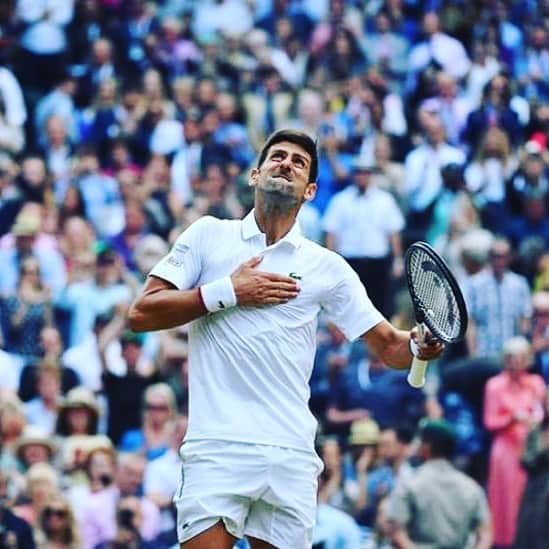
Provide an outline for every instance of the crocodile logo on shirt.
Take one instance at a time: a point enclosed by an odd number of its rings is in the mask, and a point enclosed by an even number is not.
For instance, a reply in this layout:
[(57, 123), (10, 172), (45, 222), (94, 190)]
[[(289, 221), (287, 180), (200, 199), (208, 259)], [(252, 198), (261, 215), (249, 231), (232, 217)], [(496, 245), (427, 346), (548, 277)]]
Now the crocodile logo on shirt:
[(302, 280), (302, 276), (294, 272), (290, 272), (288, 276), (296, 280)]

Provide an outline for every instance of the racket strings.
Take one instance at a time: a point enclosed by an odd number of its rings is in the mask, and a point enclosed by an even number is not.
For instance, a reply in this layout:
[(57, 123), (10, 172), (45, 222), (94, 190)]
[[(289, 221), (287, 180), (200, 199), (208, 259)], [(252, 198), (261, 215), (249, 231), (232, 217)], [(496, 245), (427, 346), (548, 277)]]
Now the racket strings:
[(427, 317), (427, 323), (435, 326), (440, 333), (435, 335), (443, 336), (444, 339), (452, 340), (460, 336), (461, 322), (459, 308), (452, 289), (444, 274), (435, 262), (426, 254), (419, 250), (410, 257), (410, 263), (414, 293), (425, 317)]

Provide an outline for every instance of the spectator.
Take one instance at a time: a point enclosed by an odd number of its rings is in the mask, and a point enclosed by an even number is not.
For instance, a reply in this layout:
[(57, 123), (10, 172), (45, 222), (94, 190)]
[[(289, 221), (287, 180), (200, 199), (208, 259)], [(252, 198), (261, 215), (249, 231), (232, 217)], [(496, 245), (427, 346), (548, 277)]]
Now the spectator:
[(139, 498), (132, 496), (128, 496), (120, 499), (116, 509), (116, 532), (113, 540), (98, 544), (95, 549), (116, 549), (119, 547), (130, 547), (138, 549), (162, 549), (164, 546), (160, 540), (156, 539), (154, 541), (148, 542), (143, 539), (140, 532), (142, 525), (144, 519), (140, 503)]
[(531, 426), (540, 423), (543, 417), (543, 410), (546, 388), (542, 378), (535, 374), (529, 374), (527, 370), (531, 364), (531, 346), (524, 337), (512, 337), (506, 341), (503, 347), (503, 372), (489, 380), (486, 386), (484, 418), (485, 426), (493, 435), (490, 457), (488, 485), (488, 494), (494, 526), (494, 542), (501, 547), (511, 547), (514, 541), (520, 504), (526, 482), (526, 475), (520, 464), (520, 458), (522, 454), (526, 437)]
[(507, 186), (507, 198), (509, 209), (512, 214), (520, 216), (524, 215), (524, 199), (533, 192), (542, 198), (547, 206), (549, 206), (549, 179), (548, 170), (543, 158), (541, 146), (536, 141), (530, 140), (524, 146), (524, 155), (520, 167), (516, 172), (509, 180)]
[(21, 261), (19, 278), (15, 295), (5, 297), (1, 302), (2, 324), (8, 343), (8, 351), (31, 360), (40, 356), (39, 344), (40, 334), (44, 327), (51, 325), (53, 320), (52, 304), (50, 294), (42, 283), (39, 262), (33, 256), (28, 256)]
[(31, 0), (17, 0), (17, 15), (26, 27), (20, 38), (20, 43), (22, 50), (20, 72), (23, 76), (22, 81), (27, 88), (28, 92), (48, 92), (64, 71), (66, 64), (67, 41), (65, 33), (65, 27), (72, 20), (75, 0), (59, 1), (40, 0), (36, 2)]
[(144, 495), (158, 506), (161, 512), (162, 525), (161, 530), (165, 538), (170, 538), (174, 543), (176, 539), (176, 527), (172, 504), (173, 497), (179, 486), (179, 476), (181, 465), (179, 454), (179, 448), (186, 432), (188, 420), (186, 416), (175, 416), (169, 425), (170, 437), (168, 450), (161, 456), (148, 462), (145, 469), (143, 487)]
[(467, 98), (458, 94), (456, 79), (444, 71), (441, 71), (436, 74), (436, 94), (421, 103), (420, 109), (433, 113), (436, 113), (443, 123), (448, 142), (453, 145), (459, 145), (461, 133), (465, 126), (469, 114), (472, 108)]
[(87, 474), (83, 481), (75, 483), (71, 483), (66, 492), (67, 497), (75, 514), (78, 523), (82, 523), (83, 515), (87, 505), (89, 496), (113, 486), (115, 476), (116, 454), (111, 445), (107, 445), (99, 443), (90, 447), (85, 457), (84, 472)]
[(490, 549), (492, 540), (490, 517), (485, 495), (479, 485), (452, 466), (451, 460), (455, 443), (455, 436), (451, 426), (443, 420), (424, 422), (420, 429), (421, 444), (419, 452), (424, 463), (408, 481), (399, 482), (389, 498), (387, 513), (389, 519), (393, 525), (392, 540), (394, 544), (404, 547), (423, 544), (437, 546), (449, 545), (459, 547), (465, 547), (470, 536), (475, 535), (475, 548)]
[(470, 67), (470, 62), (466, 50), (460, 42), (446, 33), (442, 32), (439, 17), (435, 12), (428, 12), (423, 17), (423, 26), (424, 40), (412, 48), (410, 52), (410, 59), (411, 73), (413, 74), (423, 70), (433, 63), (441, 67), (446, 72), (458, 79), (464, 77), (467, 73)]
[(405, 165), (405, 186), (409, 212), (406, 231), (408, 239), (412, 241), (425, 239), (426, 232), (431, 220), (435, 201), (443, 189), (443, 181), (441, 173), (442, 167), (449, 164), (463, 164), (465, 157), (461, 151), (447, 143), (443, 124), (439, 118), (426, 117), (424, 123), (426, 141), (414, 149), (406, 156)]
[(502, 238), (496, 238), (492, 244), (490, 250), (490, 267), (471, 277), (466, 287), (466, 297), (470, 321), (467, 339), (470, 354), (474, 357), (496, 358), (505, 341), (516, 335), (524, 335), (528, 333), (532, 311), (530, 291), (525, 278), (509, 270), (509, 266), (511, 259), (511, 250), (509, 242)]
[[(59, 330), (53, 326), (46, 326), (40, 333), (39, 339), (40, 351), (42, 362), (47, 362), (59, 365), (61, 377), (61, 391), (63, 395), (80, 383), (80, 379), (74, 370), (63, 363), (61, 357), (63, 350), (63, 344)], [(27, 401), (35, 397), (37, 393), (37, 374), (40, 367), (33, 363), (29, 363), (22, 369), (20, 377), (18, 394), (23, 401)]]
[[(116, 374), (108, 370), (103, 369), (103, 385), (108, 405), (109, 414), (108, 419), (108, 435), (115, 444), (119, 443), (123, 434), (128, 430), (139, 428), (141, 421), (140, 409), (144, 394), (148, 386), (160, 381), (158, 373), (154, 371), (143, 374), (137, 368), (142, 351), (142, 347), (144, 342), (142, 334), (136, 334), (128, 330), (123, 332), (119, 338), (126, 370), (123, 374)], [(100, 354), (103, 367), (106, 368), (106, 357), (105, 352), (108, 345), (117, 335), (116, 333), (107, 335), (100, 345)]]
[(110, 447), (111, 443), (109, 439), (103, 435), (97, 435), (98, 429), (100, 409), (93, 393), (84, 387), (76, 387), (70, 391), (60, 405), (56, 426), (56, 433), (59, 438), (61, 459), (65, 472), (69, 475), (79, 474), (85, 465), (89, 448), (98, 446)]
[[(325, 502), (320, 501), (318, 507), (316, 521), (313, 536), (313, 547), (322, 547), (325, 549), (335, 549), (339, 547), (349, 549), (358, 549), (362, 547), (361, 542), (361, 533), (358, 526), (351, 516), (337, 508)], [(319, 478), (319, 491), (321, 492), (326, 481), (327, 472), (322, 472)]]
[(25, 404), (25, 415), (29, 424), (35, 425), (41, 427), (49, 435), (54, 434), (58, 412), (58, 408), (61, 398), (61, 377), (59, 365), (57, 363), (49, 361), (45, 361), (39, 366), (37, 377), (37, 396)]
[(520, 143), (522, 135), (522, 129), (518, 115), (511, 107), (511, 94), (508, 78), (502, 74), (498, 74), (485, 86), (482, 103), (478, 109), (471, 112), (468, 117), (466, 126), (462, 135), (462, 139), (473, 151), (477, 149), (479, 142), (490, 127), (497, 126), (506, 133), (514, 148)]
[(424, 415), (425, 395), (420, 391), (411, 389), (406, 380), (403, 372), (397, 372), (388, 368), (376, 357), (367, 355), (358, 356), (338, 375), (331, 396), (326, 416), (328, 422), (340, 425), (340, 429), (356, 419), (360, 419), (368, 415), (383, 427), (399, 422), (414, 424)]
[[(0, 262), (2, 266), (2, 276), (0, 280), (0, 291), (4, 294), (14, 293), (17, 287), (17, 283), (20, 273), (22, 262), (29, 255), (34, 255), (38, 263), (41, 280), (45, 288), (49, 289), (51, 296), (55, 299), (63, 288), (66, 282), (66, 275), (65, 266), (61, 254), (54, 248), (52, 249), (41, 231), (41, 219), (27, 207), (18, 214), (4, 249), (0, 249)], [(25, 286), (29, 285), (26, 281)]]
[(17, 442), (15, 452), (20, 465), (25, 472), (36, 463), (51, 463), (57, 451), (57, 447), (51, 439), (46, 431), (34, 425), (28, 425), (24, 430)]
[(43, 508), (40, 515), (39, 522), (40, 528), (37, 533), (36, 537), (38, 541), (36, 546), (40, 549), (50, 549), (54, 547), (61, 547), (64, 549), (79, 549), (81, 546), (75, 518), (68, 501), (62, 495), (56, 495)]
[(2, 153), (15, 154), (21, 151), (25, 145), (25, 138), (23, 127), (27, 117), (27, 113), (21, 88), (17, 79), (13, 73), (6, 67), (0, 67), (0, 97), (3, 105), (2, 112), (0, 116), (0, 150)]
[(536, 371), (541, 374), (544, 379), (546, 384), (549, 382), (549, 291), (540, 291), (534, 293), (532, 299), (533, 310), (532, 331), (531, 339)]
[(363, 454), (357, 462), (357, 466), (359, 477), (359, 493), (356, 502), (356, 516), (359, 523), (370, 526), (374, 526), (379, 505), (384, 497), (388, 496), (393, 490), (396, 484), (410, 480), (413, 475), (413, 469), (408, 460), (411, 454), (410, 447), (413, 436), (409, 429), (391, 426), (380, 430), (376, 453)]
[(145, 464), (144, 458), (135, 454), (119, 454), (116, 467), (115, 484), (90, 495), (87, 506), (83, 514), (81, 522), (82, 540), (82, 548), (87, 549), (94, 549), (98, 544), (106, 542), (115, 538), (117, 529), (116, 518), (118, 505), (126, 498), (132, 496), (137, 497), (142, 516), (142, 521), (139, 528), (140, 535), (147, 541), (151, 541), (158, 535), (160, 526), (160, 518), (159, 511), (155, 504), (146, 498), (138, 495), (142, 483)]
[(368, 65), (374, 65), (378, 66), (384, 76), (390, 84), (391, 89), (395, 90), (402, 91), (407, 69), (407, 64), (409, 44), (404, 37), (393, 31), (391, 22), (388, 12), (381, 10), (375, 15), (375, 32), (369, 33), (361, 40), (361, 48), (368, 61)]
[(16, 504), (13, 509), (15, 514), (30, 524), (36, 532), (40, 527), (40, 517), (44, 509), (55, 496), (59, 494), (60, 486), (59, 477), (55, 469), (50, 465), (46, 463), (37, 463), (30, 467), (26, 474), (26, 496), (29, 498), (27, 503)]
[(77, 91), (77, 84), (74, 77), (68, 72), (64, 72), (53, 89), (39, 100), (36, 106), (34, 117), (35, 146), (44, 146), (46, 142), (46, 123), (53, 116), (59, 117), (63, 122), (68, 136), (71, 143), (74, 145), (79, 137), (78, 128), (78, 115), (74, 101), (74, 97)]
[(10, 395), (9, 393), (3, 395), (0, 404), (0, 434), (2, 457), (2, 461), (13, 462), (15, 455), (15, 447), (19, 438), (25, 427), (26, 423), (25, 412), (22, 404), (15, 394)]
[(516, 168), (516, 161), (511, 154), (509, 139), (504, 131), (496, 127), (491, 127), (485, 134), (475, 157), (465, 170), (465, 179), (467, 188), (473, 195), (474, 204), (480, 209), (483, 225), (490, 230), (500, 234), (504, 228), (507, 211), (506, 202), (506, 182)]
[(549, 472), (549, 421), (546, 415), (542, 423), (533, 427), (528, 434), (522, 456), (521, 463), (527, 474), (527, 481), (521, 502), (517, 523), (517, 531), (513, 545), (513, 549), (542, 549), (547, 540), (548, 510), (546, 503), (547, 499), (547, 484)]
[(14, 514), (9, 504), (9, 480), (5, 472), (0, 471), (0, 526), (5, 538), (15, 540), (16, 547), (23, 547), (27, 549), (33, 549), (36, 547), (34, 542), (32, 530), (28, 523)]
[(119, 446), (120, 450), (124, 452), (138, 452), (146, 457), (149, 462), (165, 454), (169, 446), (170, 423), (175, 413), (175, 396), (171, 388), (166, 383), (158, 383), (149, 386), (145, 391), (143, 404), (142, 425), (141, 429), (132, 429), (123, 433)]
[(353, 164), (353, 185), (335, 195), (328, 205), (323, 224), (327, 235), (326, 246), (336, 251), (346, 258), (368, 290), (370, 298), (376, 307), (388, 318), (392, 313), (392, 305), (389, 301), (391, 277), (400, 277), (403, 272), (403, 262), (400, 232), (404, 226), (404, 219), (393, 197), (387, 192), (370, 185), (370, 177), (373, 166), (359, 157)]
[(70, 346), (79, 345), (92, 329), (95, 317), (99, 314), (105, 313), (115, 306), (130, 302), (131, 296), (130, 289), (119, 280), (119, 259), (116, 253), (109, 249), (105, 249), (97, 254), (94, 278), (81, 281), (69, 282), (57, 303), (58, 307), (70, 311), (71, 315), (70, 338)]

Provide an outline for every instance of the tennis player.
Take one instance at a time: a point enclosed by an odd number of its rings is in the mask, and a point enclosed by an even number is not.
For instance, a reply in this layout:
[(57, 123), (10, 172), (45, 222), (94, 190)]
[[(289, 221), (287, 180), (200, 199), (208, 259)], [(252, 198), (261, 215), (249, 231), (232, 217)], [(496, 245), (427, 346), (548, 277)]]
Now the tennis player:
[(260, 153), (257, 167), (251, 171), (250, 184), (254, 187), (255, 207), (243, 220), (220, 220), (206, 215), (194, 223), (179, 236), (170, 252), (152, 270), (141, 295), (134, 302), (129, 313), (130, 326), (136, 331), (161, 330), (189, 323), (190, 403), (188, 431), (180, 451), (183, 479), (174, 499), (178, 512), (177, 528), (182, 549), (231, 549), (238, 538), (247, 537), (253, 548), (302, 549), (311, 547), (316, 508), (317, 478), (323, 465), (313, 449), (317, 423), (308, 408), (309, 391), (308, 382), (314, 361), (318, 316), (321, 311), (351, 340), (362, 336), (368, 346), (393, 368), (408, 368), (413, 354), (427, 361), (441, 355), (443, 344), (435, 342), (418, 347), (414, 333), (395, 329), (373, 306), (357, 275), (340, 256), (302, 237), (296, 218), (302, 203), (315, 197), (318, 159), (315, 143), (307, 134), (291, 130), (281, 130), (271, 135)]

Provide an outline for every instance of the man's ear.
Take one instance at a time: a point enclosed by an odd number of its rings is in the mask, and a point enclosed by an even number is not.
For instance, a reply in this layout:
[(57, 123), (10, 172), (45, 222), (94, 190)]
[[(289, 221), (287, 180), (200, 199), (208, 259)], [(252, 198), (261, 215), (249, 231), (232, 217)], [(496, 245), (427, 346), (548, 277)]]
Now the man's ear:
[(316, 195), (317, 189), (317, 183), (311, 182), (313, 183), (308, 183), (304, 191), (304, 199), (305, 201), (309, 201), (313, 200)]
[(253, 168), (250, 172), (249, 178), (248, 182), (249, 186), (255, 187), (260, 171), (258, 168)]

